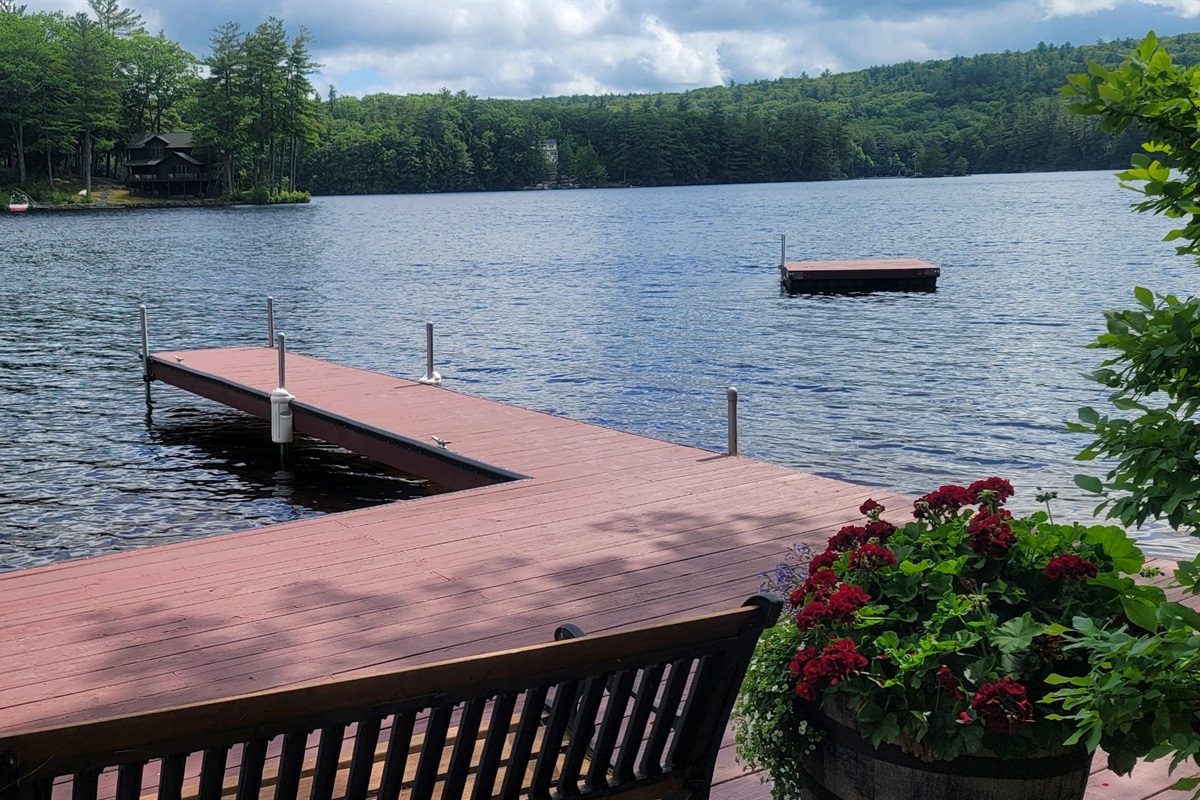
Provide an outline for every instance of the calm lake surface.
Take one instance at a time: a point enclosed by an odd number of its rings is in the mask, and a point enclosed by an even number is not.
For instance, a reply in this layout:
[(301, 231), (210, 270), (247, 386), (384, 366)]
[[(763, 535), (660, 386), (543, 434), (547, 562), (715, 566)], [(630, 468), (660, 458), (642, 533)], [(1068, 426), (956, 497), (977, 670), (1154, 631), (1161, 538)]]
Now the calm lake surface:
[[(1093, 503), (1073, 487), (1074, 456), (1087, 440), (1062, 429), (1081, 404), (1103, 404), (1103, 394), (1082, 377), (1101, 357), (1083, 346), (1103, 330), (1103, 309), (1132, 306), (1134, 284), (1177, 293), (1192, 293), (1198, 269), (1161, 240), (1168, 223), (1132, 213), (1132, 198), (1108, 172), (603, 191), (323, 198), (301, 207), (153, 210), (0, 217), (0, 569), (11, 569), (290, 520), (430, 492), (425, 484), (319, 443), (304, 443), (283, 464), (264, 424), (160, 384), (148, 416), (140, 377), (137, 304), (149, 305), (153, 350), (266, 343), (265, 297), (275, 297), (277, 326), (296, 352), (407, 377), (423, 373), (424, 320), (437, 323), (437, 366), (450, 388), (684, 444), (723, 450), (726, 386), (741, 392), (741, 450), (747, 455), (821, 474), (914, 494), (990, 475), (1008, 476), (1018, 489), (1017, 507), (1032, 511), (1036, 487), (1059, 492), (1055, 517), (1088, 520)], [(787, 233), (790, 259), (916, 257), (943, 268), (937, 293), (830, 297), (781, 295), (777, 270), (779, 233)], [(1159, 530), (1159, 552), (1173, 549)]]

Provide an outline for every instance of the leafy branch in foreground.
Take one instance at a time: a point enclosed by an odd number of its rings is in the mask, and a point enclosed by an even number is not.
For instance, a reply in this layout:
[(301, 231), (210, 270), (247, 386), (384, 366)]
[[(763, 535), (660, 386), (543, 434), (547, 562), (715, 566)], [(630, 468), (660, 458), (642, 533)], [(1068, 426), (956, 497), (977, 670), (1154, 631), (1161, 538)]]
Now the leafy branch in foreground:
[(1170, 295), (1156, 299), (1148, 289), (1140, 287), (1135, 292), (1141, 308), (1107, 312), (1107, 330), (1091, 347), (1116, 351), (1090, 378), (1112, 390), (1109, 399), (1114, 409), (1139, 413), (1130, 419), (1101, 413), (1089, 406), (1079, 410), (1079, 422), (1067, 425), (1070, 430), (1094, 434), (1095, 440), (1076, 457), (1082, 462), (1101, 457), (1116, 462), (1103, 481), (1091, 475), (1077, 475), (1076, 482), (1081, 488), (1106, 497), (1097, 509), (1109, 508), (1108, 515), (1128, 525), (1140, 525), (1148, 519), (1165, 519), (1171, 526), (1196, 532), (1200, 525), (1200, 464), (1195, 457), (1200, 447), (1200, 423), (1195, 418), (1200, 402), (1200, 298), (1178, 299)]
[[(1194, 418), (1200, 403), (1200, 299), (1156, 295), (1142, 286), (1134, 291), (1140, 308), (1107, 313), (1107, 332), (1090, 346), (1116, 352), (1090, 378), (1112, 390), (1109, 399), (1116, 411), (1136, 412), (1134, 418), (1115, 417), (1085, 406), (1069, 429), (1094, 435), (1095, 439), (1078, 457), (1078, 461), (1103, 457), (1117, 462), (1102, 480), (1092, 475), (1076, 475), (1077, 486), (1105, 498), (1097, 508), (1128, 525), (1139, 525), (1149, 519), (1165, 520), (1174, 527), (1200, 534), (1200, 426)], [(1115, 71), (1091, 62), (1087, 73), (1071, 75), (1063, 93), (1075, 101), (1070, 109), (1077, 114), (1100, 116), (1103, 130), (1119, 134), (1136, 122), (1145, 135), (1144, 151), (1132, 157), (1132, 168), (1118, 175), (1121, 185), (1144, 196), (1134, 209), (1185, 221), (1165, 236), (1181, 255), (1200, 256), (1200, 66), (1183, 69), (1176, 66), (1151, 32)]]

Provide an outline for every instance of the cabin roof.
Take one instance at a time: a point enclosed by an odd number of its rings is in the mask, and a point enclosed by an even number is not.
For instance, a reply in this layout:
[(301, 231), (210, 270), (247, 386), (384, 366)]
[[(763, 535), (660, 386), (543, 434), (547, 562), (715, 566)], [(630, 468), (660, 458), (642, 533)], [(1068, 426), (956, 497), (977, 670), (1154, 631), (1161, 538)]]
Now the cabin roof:
[(176, 131), (164, 133), (144, 133), (134, 134), (131, 138), (128, 145), (129, 148), (143, 148), (154, 139), (160, 139), (167, 148), (183, 148), (192, 146), (192, 131)]

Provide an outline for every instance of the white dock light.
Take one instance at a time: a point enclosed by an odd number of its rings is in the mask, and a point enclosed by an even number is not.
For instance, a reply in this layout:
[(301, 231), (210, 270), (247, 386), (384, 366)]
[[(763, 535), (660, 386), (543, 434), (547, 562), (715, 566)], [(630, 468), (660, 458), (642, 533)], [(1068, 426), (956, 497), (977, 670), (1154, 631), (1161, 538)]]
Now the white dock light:
[(293, 442), (293, 415), (289, 404), (295, 397), (285, 389), (286, 378), (285, 363), (286, 351), (284, 334), (280, 333), (277, 338), (278, 344), (278, 367), (279, 387), (273, 390), (270, 395), (271, 411), (271, 431), (272, 441), (279, 444), (287, 444)]

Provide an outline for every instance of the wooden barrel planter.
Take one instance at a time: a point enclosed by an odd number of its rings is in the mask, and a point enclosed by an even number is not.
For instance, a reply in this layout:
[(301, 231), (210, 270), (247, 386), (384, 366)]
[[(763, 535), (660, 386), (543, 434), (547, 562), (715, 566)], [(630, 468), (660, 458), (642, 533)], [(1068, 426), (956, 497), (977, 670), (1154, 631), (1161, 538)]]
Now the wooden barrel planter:
[(1083, 746), (1063, 748), (1025, 759), (1003, 759), (983, 754), (964, 756), (948, 761), (925, 762), (893, 745), (882, 745), (877, 749), (859, 736), (852, 715), (834, 711), (824, 712), (818, 722), (825, 735), (815, 750), (800, 757), (805, 787), (801, 800), (940, 800), (945, 797), (961, 800), (1082, 800), (1086, 791), (1092, 756)]

